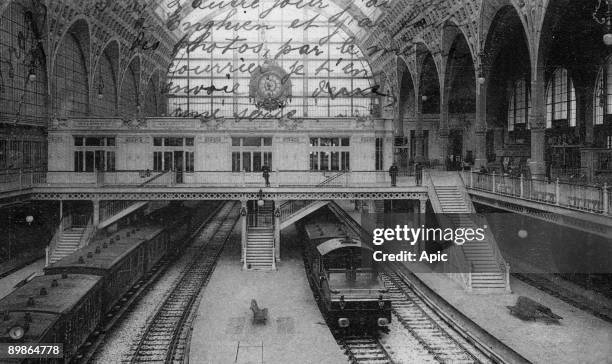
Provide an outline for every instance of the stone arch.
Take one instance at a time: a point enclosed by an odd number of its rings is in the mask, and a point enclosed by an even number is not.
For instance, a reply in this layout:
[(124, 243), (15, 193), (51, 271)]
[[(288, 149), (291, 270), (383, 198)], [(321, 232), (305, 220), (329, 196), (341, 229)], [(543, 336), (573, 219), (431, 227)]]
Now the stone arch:
[(457, 30), (449, 47), (448, 58), (446, 64), (446, 71), (444, 75), (444, 100), (447, 104), (448, 112), (452, 114), (455, 113), (475, 113), (476, 109), (476, 74), (474, 57), (464, 33)]
[(89, 77), (89, 68), (90, 64), (89, 59), (90, 50), (89, 37), (89, 25), (87, 21), (81, 18), (74, 21), (70, 27), (66, 30), (56, 48), (53, 62), (52, 103), (53, 114), (59, 117), (84, 117), (89, 113), (90, 109), (89, 92), (90, 88)]
[(398, 127), (400, 127), (399, 134), (403, 136), (403, 120), (407, 117), (414, 117), (415, 109), (415, 88), (414, 79), (411, 71), (406, 64), (404, 60), (400, 58), (398, 61), (398, 75), (400, 75), (399, 86), (399, 105), (398, 114), (400, 122)]
[(428, 49), (424, 50), (421, 46), (417, 51), (417, 57), (419, 65), (418, 86), (419, 94), (422, 98), (422, 114), (436, 114), (440, 112), (440, 82), (438, 66), (435, 61), (432, 53)]
[(486, 83), (487, 97), (487, 122), (491, 128), (506, 126), (507, 112), (507, 94), (510, 83), (519, 78), (531, 79), (531, 67), (528, 38), (524, 30), (523, 22), (513, 6), (507, 5), (499, 9), (491, 23), (485, 42), (484, 51), (486, 62), (483, 68), (483, 74)]

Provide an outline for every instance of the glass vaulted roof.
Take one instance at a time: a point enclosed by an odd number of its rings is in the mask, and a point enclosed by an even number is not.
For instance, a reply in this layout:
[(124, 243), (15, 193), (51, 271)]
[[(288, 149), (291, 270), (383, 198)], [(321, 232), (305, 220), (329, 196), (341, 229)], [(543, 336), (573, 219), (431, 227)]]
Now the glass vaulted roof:
[[(346, 117), (369, 114), (377, 99), (372, 91), (372, 72), (358, 45), (358, 40), (371, 29), (363, 24), (368, 20), (374, 23), (381, 12), (381, 6), (361, 0), (350, 2), (323, 0), (311, 0), (307, 7), (295, 0), (285, 0), (284, 4), (276, 0), (234, 0), (233, 6), (221, 7), (221, 3), (229, 4), (229, 0), (196, 2), (199, 8), (194, 9), (191, 1), (182, 1), (182, 15), (175, 29), (184, 39), (168, 72), (169, 115), (198, 115), (224, 117), (247, 117), (257, 110), (249, 96), (249, 82), (253, 71), (268, 58), (291, 74), (292, 100), (282, 113), (292, 112), (294, 117)], [(157, 10), (166, 16), (180, 8), (176, 1), (163, 3)]]

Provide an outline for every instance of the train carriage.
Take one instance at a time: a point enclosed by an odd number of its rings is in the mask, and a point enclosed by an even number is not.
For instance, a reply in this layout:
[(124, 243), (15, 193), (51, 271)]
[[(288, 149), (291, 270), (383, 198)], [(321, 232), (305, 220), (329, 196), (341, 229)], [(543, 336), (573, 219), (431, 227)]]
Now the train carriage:
[(73, 274), (38, 276), (0, 300), (0, 312), (2, 316), (0, 323), (0, 342), (18, 345), (24, 343), (31, 345), (38, 343), (63, 343), (63, 359), (36, 360), (36, 362), (65, 363), (71, 358), (98, 324), (101, 318), (100, 308), (102, 303), (102, 278), (97, 276)]
[(391, 301), (387, 290), (379, 276), (376, 267), (372, 259), (372, 249), (362, 243), (358, 236), (352, 233), (343, 225), (327, 216), (319, 219), (312, 220), (303, 226), (303, 232), (307, 240), (305, 248), (306, 252), (306, 263), (310, 281), (318, 292), (327, 318), (339, 328), (365, 328), (386, 327), (391, 321)]
[(103, 277), (104, 292), (103, 303), (103, 311), (107, 312), (120, 298), (129, 289), (150, 269), (150, 265), (161, 259), (167, 248), (164, 238), (165, 234), (162, 228), (145, 226), (140, 228), (124, 229), (110, 237), (91, 244), (78, 250), (74, 253), (52, 264), (45, 268), (45, 274), (89, 274)]

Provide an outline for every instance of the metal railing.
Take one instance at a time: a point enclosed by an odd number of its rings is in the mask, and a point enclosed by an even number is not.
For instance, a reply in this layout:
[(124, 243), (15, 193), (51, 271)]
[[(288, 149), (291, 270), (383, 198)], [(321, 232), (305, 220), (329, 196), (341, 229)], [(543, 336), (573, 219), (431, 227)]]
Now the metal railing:
[(88, 245), (89, 242), (94, 235), (96, 230), (95, 226), (93, 224), (93, 218), (90, 216), (87, 222), (87, 224), (83, 233), (81, 236), (79, 243), (79, 248)]
[(501, 175), (464, 171), (461, 175), (466, 186), (471, 189), (485, 191), (500, 195), (510, 196), (541, 203), (601, 214), (609, 215), (611, 202), (610, 189), (606, 183), (602, 186), (563, 182), (558, 179), (551, 181), (532, 179), (528, 179), (522, 176), (518, 177), (513, 177)]
[(7, 171), (0, 172), (0, 192), (17, 191), (29, 188), (46, 183), (47, 174), (43, 171), (5, 170)]
[(116, 215), (122, 211), (126, 209), (138, 201), (120, 200), (114, 200), (112, 201), (100, 201), (100, 221), (103, 221), (111, 217)]
[[(135, 171), (112, 171), (84, 172), (60, 171), (9, 173), (0, 174), (0, 191), (35, 187), (68, 186), (120, 187), (129, 186), (143, 186), (147, 187), (164, 186), (179, 184), (187, 186), (263, 186), (265, 182), (261, 172), (206, 171), (182, 172), (182, 182), (177, 183), (175, 171), (151, 172), (137, 170)], [(322, 184), (327, 187), (366, 186), (378, 186), (391, 182), (387, 171), (322, 171), (300, 170), (278, 170), (270, 173), (270, 181), (272, 186), (308, 186), (315, 187)]]

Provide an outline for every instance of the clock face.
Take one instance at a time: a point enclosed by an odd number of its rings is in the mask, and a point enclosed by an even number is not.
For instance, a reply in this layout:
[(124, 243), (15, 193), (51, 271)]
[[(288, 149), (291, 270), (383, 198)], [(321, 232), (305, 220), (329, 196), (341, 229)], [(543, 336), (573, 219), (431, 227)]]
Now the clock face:
[(260, 92), (264, 97), (269, 98), (274, 98), (279, 96), (282, 92), (282, 80), (279, 75), (272, 73), (267, 73), (260, 78), (258, 86)]

